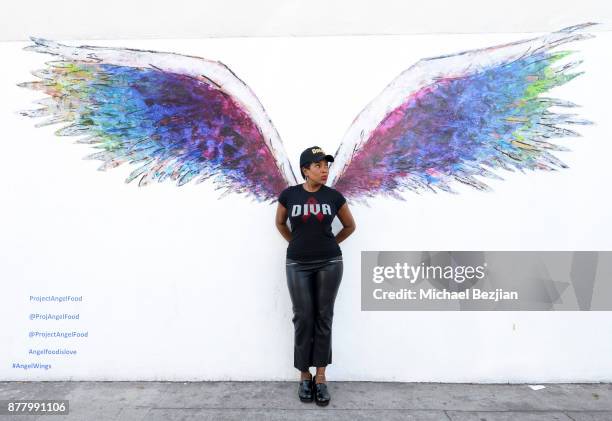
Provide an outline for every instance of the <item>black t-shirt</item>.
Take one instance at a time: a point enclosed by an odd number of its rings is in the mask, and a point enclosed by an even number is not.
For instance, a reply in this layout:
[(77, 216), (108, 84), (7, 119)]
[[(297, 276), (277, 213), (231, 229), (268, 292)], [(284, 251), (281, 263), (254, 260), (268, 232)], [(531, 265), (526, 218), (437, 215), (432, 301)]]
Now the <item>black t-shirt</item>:
[(287, 248), (286, 258), (304, 261), (309, 261), (337, 257), (343, 255), (332, 231), (331, 224), (339, 209), (346, 201), (343, 195), (338, 191), (323, 184), (316, 192), (308, 192), (301, 183), (287, 188), (280, 193), (278, 200), (287, 210), (291, 227), (292, 237)]

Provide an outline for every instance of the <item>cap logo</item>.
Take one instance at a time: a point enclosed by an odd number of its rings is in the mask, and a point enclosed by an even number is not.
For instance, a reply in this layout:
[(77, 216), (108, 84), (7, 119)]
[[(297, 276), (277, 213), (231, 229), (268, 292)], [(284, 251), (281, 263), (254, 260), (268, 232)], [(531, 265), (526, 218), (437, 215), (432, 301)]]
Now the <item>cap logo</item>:
[(319, 148), (312, 148), (311, 151), (314, 154), (318, 153), (322, 153), (324, 154), (323, 150)]

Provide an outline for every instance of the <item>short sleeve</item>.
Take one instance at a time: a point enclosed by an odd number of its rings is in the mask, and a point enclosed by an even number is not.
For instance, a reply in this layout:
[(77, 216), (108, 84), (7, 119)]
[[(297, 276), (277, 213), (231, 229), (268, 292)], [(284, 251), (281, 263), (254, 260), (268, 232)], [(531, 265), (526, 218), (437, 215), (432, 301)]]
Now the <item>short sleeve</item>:
[(346, 203), (346, 199), (340, 192), (336, 190), (337, 195), (336, 202), (336, 209), (338, 210)]
[(280, 194), (278, 198), (278, 202), (282, 204), (285, 208), (287, 208), (288, 190), (288, 188), (285, 188)]

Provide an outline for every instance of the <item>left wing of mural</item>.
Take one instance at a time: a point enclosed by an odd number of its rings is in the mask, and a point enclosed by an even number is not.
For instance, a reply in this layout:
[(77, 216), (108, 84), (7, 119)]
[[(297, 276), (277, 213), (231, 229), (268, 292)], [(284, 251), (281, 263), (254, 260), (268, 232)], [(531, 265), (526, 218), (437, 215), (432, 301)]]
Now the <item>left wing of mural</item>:
[(280, 138), (261, 104), (250, 88), (222, 63), (197, 57), (163, 52), (90, 46), (66, 46), (53, 41), (31, 37), (34, 44), (23, 49), (60, 56), (58, 60), (47, 62), (47, 68), (33, 72), (40, 80), (17, 85), (41, 91), (49, 96), (36, 102), (44, 107), (21, 113), (30, 117), (50, 117), (36, 127), (57, 123), (70, 123), (54, 132), (59, 136), (82, 135), (76, 143), (87, 143), (100, 150), (84, 158), (104, 161), (99, 170), (105, 170), (127, 162), (136, 166), (126, 179), (128, 183), (138, 178), (139, 187), (153, 181), (174, 180), (180, 187), (194, 178), (196, 183), (214, 176), (216, 189), (226, 188), (220, 198), (231, 192), (246, 193), (258, 201), (274, 201), (283, 188), (297, 183)]

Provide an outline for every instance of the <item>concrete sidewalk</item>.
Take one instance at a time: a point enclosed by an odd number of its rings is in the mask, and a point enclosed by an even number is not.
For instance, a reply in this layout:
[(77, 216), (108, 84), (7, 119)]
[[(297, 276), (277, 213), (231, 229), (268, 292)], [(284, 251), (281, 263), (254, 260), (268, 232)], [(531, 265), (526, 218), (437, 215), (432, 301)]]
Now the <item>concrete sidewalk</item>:
[(119, 420), (123, 421), (142, 420), (247, 420), (254, 419), (277, 420), (379, 420), (488, 421), (515, 420), (612, 421), (612, 384), (544, 384), (545, 388), (533, 391), (528, 385), (359, 382), (327, 381), (332, 399), (329, 406), (321, 408), (314, 403), (301, 403), (297, 397), (297, 382), (270, 382), (4, 382), (0, 382), (0, 400), (13, 399), (68, 399), (70, 413), (66, 416), (16, 416), (0, 415), (0, 420), (73, 420), (86, 421)]

